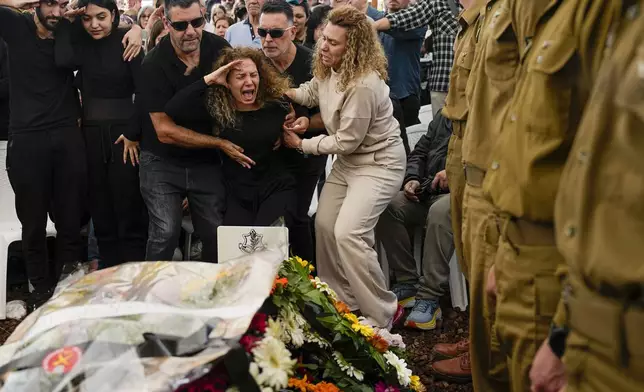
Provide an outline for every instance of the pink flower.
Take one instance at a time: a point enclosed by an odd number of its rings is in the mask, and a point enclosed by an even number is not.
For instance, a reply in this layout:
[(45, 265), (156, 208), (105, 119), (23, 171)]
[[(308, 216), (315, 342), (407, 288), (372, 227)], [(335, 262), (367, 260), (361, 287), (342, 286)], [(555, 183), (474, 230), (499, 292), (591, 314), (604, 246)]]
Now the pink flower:
[(390, 386), (385, 383), (382, 380), (375, 385), (375, 392), (400, 392), (399, 389), (394, 386)]

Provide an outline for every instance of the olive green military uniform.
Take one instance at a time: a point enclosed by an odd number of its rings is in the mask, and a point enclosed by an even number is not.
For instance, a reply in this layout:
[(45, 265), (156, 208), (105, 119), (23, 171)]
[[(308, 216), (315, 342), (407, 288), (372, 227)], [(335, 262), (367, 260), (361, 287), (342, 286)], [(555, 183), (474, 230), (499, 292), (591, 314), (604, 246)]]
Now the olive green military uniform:
[(644, 38), (644, 0), (618, 2), (618, 21), (600, 44), (607, 52), (563, 172), (555, 207), (555, 228), (558, 247), (568, 266), (570, 288), (566, 298), (568, 312), (567, 323), (571, 330), (564, 358), (568, 374), (567, 392), (602, 392), (607, 391), (644, 392)]
[(477, 22), (483, 1), (479, 1), (470, 8), (462, 12), (459, 18), (461, 29), (455, 43), (454, 62), (450, 78), (450, 85), (445, 104), (442, 110), (442, 114), (452, 121), (453, 134), (449, 140), (446, 168), (450, 191), (451, 203), (451, 215), (456, 254), (463, 274), (469, 279), (469, 263), (463, 254), (462, 231), (462, 220), (463, 194), (465, 186), (465, 178), (463, 169), (461, 145), (468, 114), (468, 107), (465, 94), (467, 83), (473, 63)]
[(579, 121), (604, 52), (603, 43), (614, 20), (612, 10), (616, 0), (512, 0), (513, 25), (521, 51), (521, 64), (516, 91), (495, 146), (483, 188), (499, 213), (500, 240), (495, 262), (497, 291), (496, 306), (496, 330), (503, 351), (508, 355), (511, 384), (514, 392), (530, 391), (529, 370), (537, 350), (548, 335), (551, 323), (561, 324), (564, 320), (561, 277), (565, 274), (565, 263), (555, 244), (554, 223), (554, 203), (559, 187), (561, 174), (575, 136)]
[(502, 392), (508, 390), (509, 385), (505, 355), (501, 353), (494, 331), (494, 310), (488, 302), (485, 292), (486, 277), (495, 257), (498, 236), (488, 235), (487, 227), (492, 223), (496, 224), (493, 206), (483, 197), (482, 184), (486, 168), (489, 164), (493, 142), (498, 134), (498, 124), (502, 118), (514, 90), (516, 71), (518, 67), (518, 49), (511, 33), (511, 17), (507, 0), (489, 0), (481, 10), (475, 33), (475, 50), (472, 67), (466, 88), (466, 94), (469, 110), (462, 142), (462, 158), (465, 168), (466, 183), (463, 198), (463, 215), (462, 232), (464, 257), (470, 265), (470, 349), (474, 387), (478, 391)]

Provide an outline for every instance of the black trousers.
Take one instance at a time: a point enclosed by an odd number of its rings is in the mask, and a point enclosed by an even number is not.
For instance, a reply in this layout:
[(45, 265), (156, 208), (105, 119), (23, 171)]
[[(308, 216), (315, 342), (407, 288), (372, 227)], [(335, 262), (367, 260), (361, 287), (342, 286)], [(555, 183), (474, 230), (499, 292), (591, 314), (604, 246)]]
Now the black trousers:
[(399, 123), (401, 132), (401, 137), (403, 141), (403, 144), (407, 157), (411, 152), (410, 148), (406, 130), (406, 126), (403, 109), (399, 99), (395, 98), (391, 95), (391, 100), (393, 107), (393, 115)]
[[(16, 197), (15, 204), (17, 215), (22, 225), (22, 245), (28, 277), (37, 290), (49, 287), (57, 282), (64, 264), (80, 261), (83, 248), (80, 232), (82, 217), (86, 207), (87, 169), (85, 147), (80, 129), (74, 125), (42, 131), (13, 133), (8, 147), (7, 167), (10, 181)], [(55, 265), (49, 265), (46, 241), (46, 228), (48, 212), (51, 206), (56, 217), (55, 223), (57, 234), (56, 238)]]
[(294, 196), (294, 208), (290, 210), (291, 214), (287, 218), (287, 225), (289, 229), (289, 240), (293, 254), (301, 257), (306, 260), (313, 261), (315, 258), (315, 252), (314, 237), (311, 228), (311, 220), (308, 214), (312, 198), (321, 176), (325, 169), (328, 156), (319, 156), (309, 155), (305, 156), (296, 152), (295, 155), (288, 156), (288, 169), (295, 179), (296, 182)]
[(420, 123), (419, 117), (418, 117), (421, 105), (420, 102), (420, 96), (413, 94), (400, 100), (404, 120), (406, 128)]
[(146, 260), (172, 260), (174, 251), (179, 242), (183, 217), (182, 202), (186, 196), (189, 202), (191, 216), (195, 231), (203, 243), (202, 260), (212, 262), (217, 262), (217, 230), (222, 222), (225, 205), (226, 195), (220, 163), (210, 162), (196, 163), (187, 166), (166, 158), (155, 155), (148, 151), (141, 151), (140, 190), (149, 213), (148, 238), (146, 249)]
[(244, 200), (232, 193), (227, 195), (227, 205), (226, 212), (224, 216), (224, 225), (229, 226), (270, 226), (277, 222), (281, 217), (286, 219), (287, 211), (293, 206), (294, 192), (290, 189), (283, 189), (263, 196), (254, 201)]
[(128, 156), (128, 164), (123, 163), (123, 144), (114, 144), (123, 131), (122, 126), (117, 125), (83, 126), (87, 152), (90, 211), (94, 224), (95, 233), (103, 266), (108, 267), (129, 261), (145, 261), (145, 251), (147, 240), (148, 220), (147, 211), (140, 192), (138, 166), (133, 166)]

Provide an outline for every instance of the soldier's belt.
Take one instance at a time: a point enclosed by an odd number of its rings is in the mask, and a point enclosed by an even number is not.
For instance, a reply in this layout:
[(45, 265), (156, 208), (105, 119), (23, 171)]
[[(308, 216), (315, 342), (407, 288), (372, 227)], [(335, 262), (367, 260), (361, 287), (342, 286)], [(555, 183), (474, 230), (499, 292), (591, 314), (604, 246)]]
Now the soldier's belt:
[(469, 165), (466, 164), (464, 168), (465, 178), (467, 185), (478, 188), (482, 187), (483, 182), (485, 177), (486, 171), (475, 166)]
[(509, 217), (506, 227), (506, 237), (509, 242), (516, 245), (541, 246), (555, 246), (556, 244), (555, 240), (554, 225), (547, 223), (536, 222), (514, 217)]
[(565, 299), (568, 310), (568, 323), (571, 330), (601, 345), (615, 350), (615, 358), (621, 361), (627, 361), (630, 356), (644, 357), (644, 309), (634, 304), (614, 298), (604, 296), (590, 289), (577, 278), (570, 276), (571, 291), (565, 294)]

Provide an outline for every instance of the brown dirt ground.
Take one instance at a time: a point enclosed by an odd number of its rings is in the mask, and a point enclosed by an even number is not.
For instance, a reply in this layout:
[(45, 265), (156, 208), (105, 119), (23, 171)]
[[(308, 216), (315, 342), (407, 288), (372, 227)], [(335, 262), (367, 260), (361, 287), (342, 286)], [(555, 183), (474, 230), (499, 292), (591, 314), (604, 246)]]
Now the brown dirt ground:
[(445, 312), (443, 321), (434, 331), (422, 331), (405, 328), (398, 328), (391, 332), (400, 333), (403, 337), (404, 341), (407, 346), (408, 364), (415, 374), (419, 375), (428, 392), (473, 392), (472, 383), (464, 384), (452, 384), (438, 380), (434, 380), (430, 367), (433, 361), (432, 347), (437, 343), (455, 343), (468, 337), (468, 328), (469, 318), (467, 312), (461, 312), (449, 310)]

